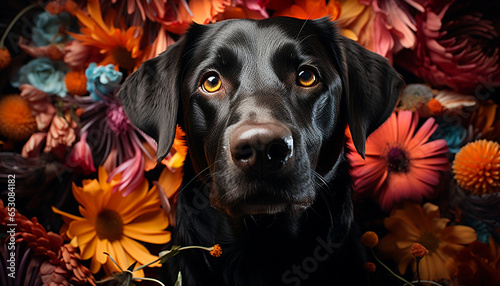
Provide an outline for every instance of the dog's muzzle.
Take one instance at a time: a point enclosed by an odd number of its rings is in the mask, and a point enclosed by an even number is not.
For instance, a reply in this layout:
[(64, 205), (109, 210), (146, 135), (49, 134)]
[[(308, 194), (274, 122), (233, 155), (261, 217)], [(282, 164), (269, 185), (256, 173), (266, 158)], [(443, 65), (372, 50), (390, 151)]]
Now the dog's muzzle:
[(293, 160), (294, 154), (294, 147), (292, 134), (288, 128), (278, 123), (243, 123), (234, 129), (230, 137), (229, 145), (232, 160), (235, 165), (246, 173), (252, 175), (260, 177), (267, 176), (280, 171)]

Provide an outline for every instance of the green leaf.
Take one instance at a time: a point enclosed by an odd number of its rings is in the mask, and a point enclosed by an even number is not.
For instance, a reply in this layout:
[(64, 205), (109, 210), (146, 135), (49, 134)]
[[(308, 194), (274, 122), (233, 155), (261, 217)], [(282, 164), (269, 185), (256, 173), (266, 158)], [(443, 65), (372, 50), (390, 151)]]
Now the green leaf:
[(164, 255), (160, 257), (160, 262), (161, 264), (165, 263), (168, 259), (175, 256), (180, 253), (180, 250), (179, 250), (181, 246), (179, 245), (173, 245), (169, 252)]
[(174, 285), (175, 286), (182, 286), (182, 275), (180, 271), (179, 270), (177, 280)]

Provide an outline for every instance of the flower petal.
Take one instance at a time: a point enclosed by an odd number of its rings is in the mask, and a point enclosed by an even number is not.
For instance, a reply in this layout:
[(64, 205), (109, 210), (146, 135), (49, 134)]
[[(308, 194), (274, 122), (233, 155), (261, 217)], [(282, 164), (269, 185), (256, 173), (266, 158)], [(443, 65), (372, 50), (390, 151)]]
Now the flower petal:
[[(158, 257), (150, 254), (149, 250), (144, 246), (136, 241), (124, 236), (121, 241), (121, 243), (126, 252), (135, 260), (144, 265), (145, 264), (155, 261)], [(157, 267), (161, 265), (157, 263), (153, 266)]]

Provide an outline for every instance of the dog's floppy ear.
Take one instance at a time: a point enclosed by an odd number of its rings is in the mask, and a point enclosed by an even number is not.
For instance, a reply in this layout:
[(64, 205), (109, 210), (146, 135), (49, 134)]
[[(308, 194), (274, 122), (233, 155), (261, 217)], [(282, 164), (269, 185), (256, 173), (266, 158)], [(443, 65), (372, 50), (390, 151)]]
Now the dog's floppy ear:
[(150, 136), (158, 142), (157, 153), (157, 160), (161, 161), (169, 152), (174, 140), (177, 120), (177, 115), (180, 98), (180, 59), (182, 55), (183, 47), (183, 39), (168, 47), (166, 51), (154, 58), (144, 62), (139, 69), (129, 76), (123, 84), (117, 95), (121, 99), (124, 109), (130, 120), (133, 124)]
[(341, 51), (339, 57), (340, 74), (344, 90), (344, 99), (346, 102), (349, 127), (352, 135), (353, 142), (359, 154), (364, 158), (366, 138), (376, 129), (385, 122), (392, 112), (399, 98), (400, 91), (404, 83), (401, 77), (388, 62), (385, 58), (364, 48), (357, 43), (347, 38), (340, 36), (339, 46)]
[(388, 62), (385, 58), (364, 48), (354, 41), (340, 35), (336, 24), (326, 17), (313, 21), (319, 26), (322, 39), (327, 41), (332, 53), (332, 57), (341, 78), (343, 89), (343, 99), (354, 144), (359, 154), (364, 158), (366, 138), (376, 129), (385, 122), (392, 112), (398, 100), (401, 89), (404, 83), (401, 77)]

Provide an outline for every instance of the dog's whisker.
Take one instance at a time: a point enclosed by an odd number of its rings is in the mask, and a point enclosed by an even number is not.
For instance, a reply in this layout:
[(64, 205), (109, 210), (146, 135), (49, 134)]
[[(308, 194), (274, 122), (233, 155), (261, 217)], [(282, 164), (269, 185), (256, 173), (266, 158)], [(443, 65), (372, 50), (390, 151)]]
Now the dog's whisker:
[[(331, 205), (331, 201), (333, 198), (333, 193), (330, 188), (329, 185), (325, 179), (319, 174), (316, 171), (312, 170), (312, 174), (314, 175), (315, 180), (313, 180), (314, 184), (318, 187), (318, 192), (319, 196), (327, 203), (325, 205), (327, 206), (329, 219), (332, 224), (334, 220), (332, 210), (330, 206)], [(318, 214), (320, 214), (314, 208), (310, 208)]]
[[(177, 196), (182, 192), (195, 181), (198, 180), (199, 180), (199, 176), (200, 176), (204, 173), (208, 171), (209, 171), (212, 166), (211, 164), (210, 166), (209, 166), (202, 170), (197, 174), (191, 178), (191, 180), (187, 183), (177, 192), (176, 196)], [(207, 175), (208, 179), (210, 177), (208, 173)]]

